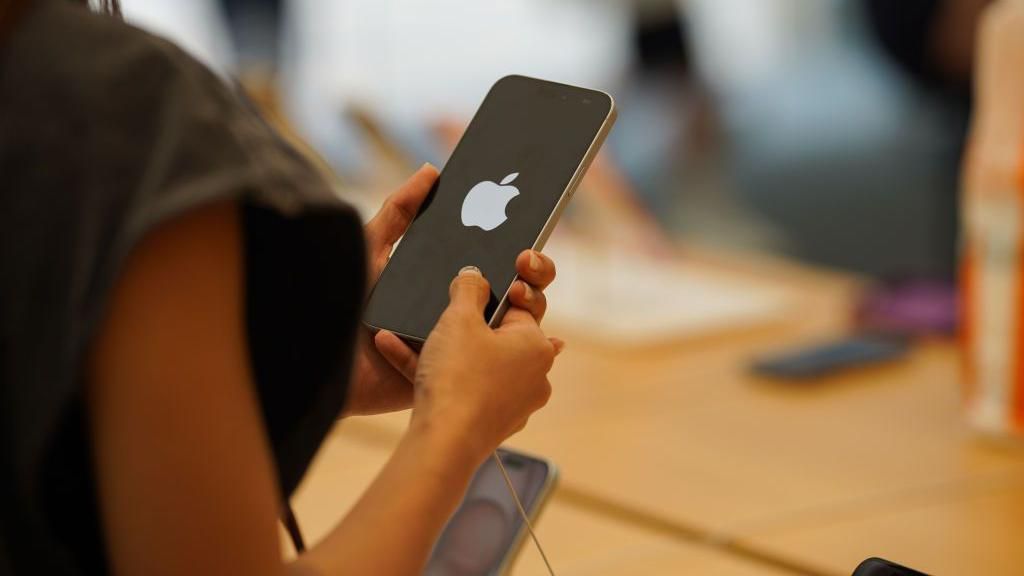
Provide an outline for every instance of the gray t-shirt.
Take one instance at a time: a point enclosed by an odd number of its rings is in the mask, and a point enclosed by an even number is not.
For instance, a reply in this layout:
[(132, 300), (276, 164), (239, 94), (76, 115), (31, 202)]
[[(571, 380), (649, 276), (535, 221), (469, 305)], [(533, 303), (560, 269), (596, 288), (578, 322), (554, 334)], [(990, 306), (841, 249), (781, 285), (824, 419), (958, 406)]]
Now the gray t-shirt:
[(34, 0), (0, 46), (0, 574), (91, 574), (107, 572), (82, 394), (83, 361), (126, 257), (145, 235), (163, 222), (209, 203), (232, 198), (238, 202), (244, 237), (247, 335), (255, 379), (284, 495), (291, 494), (343, 405), (365, 285), (365, 252), (358, 219), (297, 153), (286, 145), (231, 88), (174, 46), (113, 19), (61, 0)]

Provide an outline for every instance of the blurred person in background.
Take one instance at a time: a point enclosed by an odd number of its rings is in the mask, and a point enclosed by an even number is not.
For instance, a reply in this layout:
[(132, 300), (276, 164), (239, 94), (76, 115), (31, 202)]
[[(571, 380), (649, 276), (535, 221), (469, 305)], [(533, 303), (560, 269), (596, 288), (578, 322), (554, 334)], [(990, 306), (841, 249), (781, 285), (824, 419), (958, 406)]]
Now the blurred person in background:
[[(895, 66), (877, 42), (863, 3), (852, 0), (689, 0), (681, 3), (691, 26), (697, 72), (716, 97), (724, 131), (726, 187), (777, 230), (780, 249), (803, 259), (883, 277), (951, 278), (954, 262), (957, 176), (964, 124), (956, 104), (921, 87)], [(888, 2), (893, 11), (903, 2)]]
[[(957, 143), (958, 156), (962, 156), (971, 109), (976, 40), (980, 16), (992, 0), (908, 0), (900, 2), (890, 2), (883, 0), (865, 0), (869, 19), (876, 36), (886, 52), (919, 87), (934, 98), (945, 103), (950, 122), (945, 136)], [(953, 210), (957, 212), (958, 203), (954, 203)], [(956, 185), (961, 181), (958, 174)]]
[(908, 73), (929, 86), (954, 92), (966, 99), (973, 74), (977, 28), (979, 17), (992, 0), (906, 0), (899, 2), (880, 0), (864, 0), (872, 25), (885, 49)]
[[(438, 175), (426, 165), (393, 194), (365, 228), (310, 165), (214, 74), (172, 45), (71, 0), (2, 0), (0, 9), (0, 343), (0, 574), (408, 574), (417, 573), (479, 464), (549, 398), (547, 375), (562, 342), (547, 338), (538, 326), (546, 306), (543, 291), (556, 272), (549, 258), (529, 251), (519, 255), (511, 308), (500, 327), (491, 331), (481, 317), (490, 289), (476, 269), (465, 269), (451, 284), (451, 304), (419, 355), (390, 333), (366, 334), (358, 323), (364, 296)], [(288, 565), (281, 558), (276, 520), (337, 417), (413, 408), (409, 431), (375, 481), (329, 537)], [(105, 11), (119, 13), (117, 1), (106, 0)]]
[(281, 0), (221, 0), (237, 56), (237, 67), (240, 75), (244, 77), (257, 77), (260, 82), (271, 84), (277, 72), (280, 50), (280, 33), (282, 25), (283, 9)]

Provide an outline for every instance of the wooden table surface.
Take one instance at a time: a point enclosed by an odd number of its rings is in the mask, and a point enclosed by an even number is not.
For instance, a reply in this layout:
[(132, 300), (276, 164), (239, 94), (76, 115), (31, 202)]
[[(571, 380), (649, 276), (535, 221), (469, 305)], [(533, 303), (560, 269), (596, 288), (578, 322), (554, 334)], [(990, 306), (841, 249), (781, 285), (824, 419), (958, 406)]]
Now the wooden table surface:
[[(715, 576), (785, 576), (788, 572), (765, 566), (758, 561), (737, 556), (628, 523), (621, 522), (586, 507), (555, 497), (546, 508), (537, 525), (538, 538), (544, 543), (547, 554), (561, 576), (607, 576), (625, 574), (663, 575), (696, 574)], [(389, 446), (377, 440), (369, 440), (342, 427), (329, 437), (293, 500), (293, 506), (306, 538), (312, 543), (322, 538), (353, 504), (383, 465), (389, 453)], [(518, 575), (538, 575), (546, 573), (541, 558), (531, 544), (526, 542), (511, 572)], [(281, 537), (287, 553), (291, 553), (287, 540)]]
[(898, 559), (920, 570), (933, 574), (991, 575), (1024, 573), (1024, 474), (1012, 473), (1004, 475), (875, 500), (858, 507), (838, 508), (828, 515), (768, 527), (744, 538), (741, 543), (746, 549), (770, 551), (775, 554), (796, 558), (824, 573), (845, 574), (861, 559), (873, 555)]
[[(679, 574), (704, 552), (717, 562), (723, 553), (739, 563), (739, 573), (754, 559), (762, 573), (849, 574), (858, 561), (878, 554), (941, 574), (1014, 574), (1024, 569), (1024, 493), (1024, 451), (977, 441), (961, 422), (958, 369), (954, 344), (938, 341), (919, 344), (905, 361), (806, 384), (784, 384), (757, 379), (747, 370), (752, 357), (767, 351), (842, 335), (846, 329), (855, 281), (786, 264), (686, 255), (691, 265), (732, 271), (742, 281), (771, 283), (797, 295), (786, 319), (768, 325), (638, 348), (605, 345), (573, 332), (571, 326), (547, 325), (549, 333), (565, 336), (569, 344), (551, 376), (555, 392), (549, 405), (509, 444), (552, 458), (562, 469), (562, 483), (542, 530), (564, 524), (593, 530), (594, 541), (621, 540), (613, 532), (626, 527), (651, 535), (633, 548), (640, 559), (661, 558)], [(385, 450), (404, 429), (407, 414), (347, 420), (340, 432), (363, 445)], [(611, 560), (587, 564), (588, 554), (618, 554), (620, 549), (577, 547), (556, 537), (562, 530), (553, 529), (552, 556), (565, 553), (568, 566), (580, 566), (580, 573), (657, 573), (626, 568), (604, 572), (590, 566), (616, 564)], [(696, 573), (718, 573), (698, 563)]]

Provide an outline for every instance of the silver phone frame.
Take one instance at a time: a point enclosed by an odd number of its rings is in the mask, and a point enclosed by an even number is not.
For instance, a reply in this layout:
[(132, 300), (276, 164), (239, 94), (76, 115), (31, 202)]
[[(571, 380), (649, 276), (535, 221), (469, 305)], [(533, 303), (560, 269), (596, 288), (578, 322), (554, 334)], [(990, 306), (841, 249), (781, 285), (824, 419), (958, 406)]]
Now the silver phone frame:
[[(601, 94), (607, 97), (610, 105), (609, 110), (599, 129), (555, 206), (531, 247), (535, 251), (542, 251), (565, 209), (610, 132), (617, 118), (617, 107), (613, 96), (605, 91), (581, 87), (520, 75), (510, 75), (548, 83), (582, 89)], [(509, 293), (520, 275), (516, 274), (503, 295), (488, 322), (491, 328), (498, 327), (509, 306)], [(419, 337), (395, 331), (389, 330), (417, 350), (422, 346), (425, 340)], [(364, 321), (365, 325), (374, 333), (384, 329)], [(383, 276), (390, 262), (389, 258), (378, 278)], [(495, 86), (508, 76), (496, 81)], [(393, 249), (398, 249), (400, 242)]]
[[(617, 112), (615, 100), (609, 93), (598, 90), (586, 89), (605, 95), (610, 101), (609, 111), (569, 182), (561, 194), (558, 201), (531, 247), (535, 251), (541, 252), (583, 178), (602, 146), (617, 118)], [(497, 328), (509, 306), (509, 293), (520, 275), (516, 274), (500, 301), (488, 323), (491, 328)]]

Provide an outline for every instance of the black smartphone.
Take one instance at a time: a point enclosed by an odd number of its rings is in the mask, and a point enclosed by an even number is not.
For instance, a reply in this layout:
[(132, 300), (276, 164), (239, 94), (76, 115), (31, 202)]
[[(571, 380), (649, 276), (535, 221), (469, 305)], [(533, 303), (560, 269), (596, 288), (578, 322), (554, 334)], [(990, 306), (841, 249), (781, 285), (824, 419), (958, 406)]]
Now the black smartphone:
[(907, 339), (891, 336), (860, 335), (830, 342), (782, 352), (755, 360), (752, 366), (753, 371), (759, 375), (779, 379), (804, 380), (821, 377), (856, 367), (892, 361), (905, 356), (909, 345)]
[(863, 562), (857, 567), (852, 576), (928, 576), (927, 574), (902, 566), (880, 558), (869, 558)]
[(370, 295), (363, 321), (373, 330), (387, 329), (416, 347), (425, 340), (449, 302), (448, 287), (461, 268), (470, 265), (478, 267), (491, 285), (491, 295), (485, 311), (486, 321), (493, 326), (499, 323), (507, 306), (508, 292), (516, 278), (515, 259), (523, 249), (541, 250), (581, 179), (613, 125), (616, 115), (613, 97), (603, 92), (521, 76), (508, 76), (499, 80), (489, 91), (403, 239), (399, 243)]
[[(509, 491), (504, 478), (493, 457), (487, 459), (476, 473), (461, 504), (447, 524), (433, 550), (424, 574), (428, 576), (468, 576), (499, 575), (507, 572), (527, 536), (527, 528)], [(497, 453), (505, 467), (510, 479), (531, 522), (535, 520), (556, 485), (557, 470), (551, 461), (506, 449), (499, 449)]]

